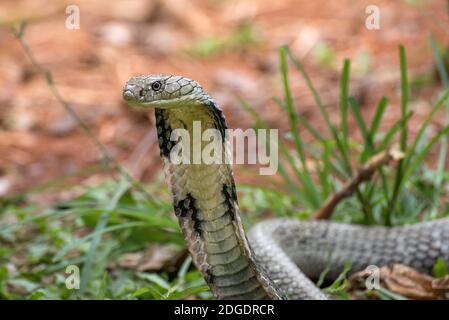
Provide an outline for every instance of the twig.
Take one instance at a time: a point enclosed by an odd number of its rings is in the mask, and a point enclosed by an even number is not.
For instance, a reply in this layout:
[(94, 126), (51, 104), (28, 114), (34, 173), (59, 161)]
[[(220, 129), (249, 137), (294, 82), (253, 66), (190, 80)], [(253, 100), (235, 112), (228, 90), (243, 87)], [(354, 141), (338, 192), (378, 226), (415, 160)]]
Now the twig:
[[(105, 146), (100, 142), (92, 131), (79, 116), (69, 103), (63, 98), (54, 82), (54, 80), (51, 72), (43, 67), (37, 60), (33, 52), (24, 36), (26, 26), (26, 22), (22, 22), (17, 30), (13, 28), (12, 33), (18, 40), (32, 64), (44, 78), (49, 88), (53, 95), (59, 103), (79, 125), (87, 136), (93, 143), (100, 152), (102, 156), (102, 162), (106, 167), (112, 171), (115, 169), (133, 186), (146, 195), (151, 202), (155, 203), (155, 201), (141, 185), (129, 175), (127, 171), (111, 156)], [(111, 174), (112, 178), (116, 181), (118, 180)]]
[(357, 189), (357, 188), (362, 182), (370, 180), (375, 171), (392, 160), (397, 161), (404, 158), (404, 153), (395, 148), (390, 148), (374, 156), (365, 163), (349, 181), (347, 181), (341, 189), (329, 197), (321, 208), (313, 214), (312, 219), (317, 220), (322, 220), (330, 218), (336, 206), (344, 199), (352, 195)]
[(144, 157), (148, 152), (154, 146), (156, 142), (156, 135), (154, 127), (149, 130), (141, 140), (141, 141), (137, 146), (131, 155), (127, 160), (128, 165), (125, 164), (133, 178), (138, 180), (142, 173), (139, 165), (142, 161)]

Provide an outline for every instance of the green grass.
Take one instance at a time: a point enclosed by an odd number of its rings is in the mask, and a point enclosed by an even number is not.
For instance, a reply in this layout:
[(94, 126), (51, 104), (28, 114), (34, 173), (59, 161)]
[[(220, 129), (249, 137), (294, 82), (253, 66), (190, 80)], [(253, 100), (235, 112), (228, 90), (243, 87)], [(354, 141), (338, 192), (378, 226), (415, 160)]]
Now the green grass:
[[(380, 168), (375, 179), (361, 185), (353, 197), (343, 201), (336, 209), (335, 219), (353, 223), (392, 225), (398, 225), (418, 221), (418, 215), (422, 220), (448, 215), (447, 206), (438, 201), (441, 195), (429, 194), (429, 184), (437, 191), (447, 187), (447, 177), (441, 167), (436, 171), (428, 166), (425, 160), (433, 149), (445, 140), (449, 129), (448, 120), (443, 128), (432, 136), (428, 135), (430, 125), (435, 117), (448, 102), (449, 92), (443, 89), (432, 105), (430, 111), (413, 138), (409, 137), (408, 121), (413, 115), (413, 111), (408, 109), (409, 89), (406, 62), (406, 53), (403, 47), (399, 47), (401, 102), (401, 118), (385, 132), (378, 131), (388, 108), (389, 98), (383, 96), (377, 105), (372, 119), (369, 123), (363, 117), (358, 103), (355, 98), (349, 95), (350, 60), (344, 59), (340, 83), (340, 123), (332, 123), (327, 109), (300, 61), (295, 58), (286, 46), (280, 50), (281, 71), (284, 97), (273, 99), (286, 113), (290, 124), (288, 132), (284, 132), (284, 140), (280, 144), (280, 152), (284, 160), (280, 173), (285, 179), (285, 184), (292, 193), (293, 199), (297, 199), (302, 212), (312, 212), (361, 166), (371, 157), (385, 150), (398, 141), (400, 150), (405, 153), (405, 157), (396, 165)], [(299, 72), (313, 96), (328, 130), (327, 134), (316, 130), (312, 123), (297, 113), (289, 84), (288, 62)], [(349, 116), (353, 117), (362, 137), (362, 141), (355, 141), (347, 134)], [(257, 114), (248, 104), (244, 103), (244, 109), (254, 116), (255, 126), (267, 127)], [(314, 143), (305, 143), (301, 138), (300, 129), (307, 131), (314, 137)], [(315, 172), (310, 172), (305, 165), (306, 158), (314, 160)], [(293, 143), (293, 149), (285, 147), (290, 139)], [(435, 182), (431, 178), (435, 173), (440, 178)], [(301, 195), (308, 195), (305, 201)]]
[[(0, 235), (1, 248), (0, 253), (0, 298), (13, 299), (19, 298), (60, 299), (95, 299), (99, 298), (120, 299), (164, 299), (181, 298), (195, 294), (203, 298), (209, 298), (204, 281), (199, 273), (190, 269), (190, 259), (186, 260), (176, 274), (137, 272), (118, 267), (110, 271), (108, 265), (125, 253), (143, 250), (147, 246), (154, 243), (171, 244), (183, 249), (184, 243), (176, 220), (167, 215), (172, 208), (165, 194), (158, 194), (159, 199), (163, 199), (162, 206), (146, 200), (145, 195), (137, 191), (132, 191), (127, 182), (121, 180), (119, 184), (111, 181), (92, 188), (86, 188), (85, 192), (71, 201), (54, 204), (53, 208), (40, 209), (30, 204), (11, 203), (3, 207), (1, 214)], [(80, 290), (68, 290), (65, 286), (65, 270), (68, 265), (76, 265), (81, 267)], [(17, 266), (14, 262), (17, 258), (21, 261)]]
[[(372, 180), (360, 185), (356, 193), (339, 204), (333, 216), (333, 220), (373, 225), (399, 225), (448, 216), (449, 206), (439, 200), (449, 191), (449, 175), (444, 166), (447, 155), (447, 136), (449, 132), (449, 117), (439, 131), (433, 132), (429, 129), (434, 117), (448, 106), (448, 84), (444, 80), (444, 87), (431, 105), (431, 110), (414, 137), (409, 134), (408, 122), (414, 112), (408, 108), (409, 90), (405, 48), (399, 48), (401, 78), (397, 80), (401, 90), (401, 118), (385, 131), (380, 131), (384, 116), (390, 107), (388, 97), (381, 98), (370, 121), (364, 118), (358, 102), (350, 93), (350, 60), (344, 59), (342, 67), (339, 106), (340, 122), (332, 123), (328, 109), (300, 61), (294, 57), (287, 47), (280, 48), (280, 68), (283, 97), (274, 98), (275, 103), (288, 120), (289, 127), (281, 132), (279, 175), (282, 181), (277, 188), (265, 186), (238, 185), (240, 208), (247, 213), (242, 217), (246, 228), (266, 217), (294, 217), (305, 220), (362, 165), (374, 155), (388, 148), (397, 140), (405, 158), (397, 164), (380, 168)], [(64, 180), (46, 184), (27, 193), (0, 199), (0, 299), (179, 299), (190, 297), (208, 299), (212, 297), (200, 273), (193, 268), (189, 257), (174, 269), (139, 272), (122, 267), (117, 263), (124, 254), (141, 251), (153, 244), (172, 245), (181, 251), (185, 245), (176, 220), (169, 214), (172, 209), (166, 186), (160, 177), (143, 191), (131, 186), (129, 180), (108, 181), (93, 187), (71, 185)], [(290, 84), (290, 77), (293, 72), (301, 77), (313, 96), (327, 129), (325, 133), (320, 131), (298, 111)], [(81, 194), (68, 201), (41, 208), (30, 199), (61, 189), (83, 189)], [(67, 265), (77, 265), (81, 268), (80, 290), (68, 290), (65, 285)], [(326, 291), (344, 299), (349, 297), (345, 290), (348, 268)], [(269, 128), (268, 123), (246, 102), (240, 99), (242, 107), (253, 117), (255, 128)], [(448, 79), (446, 69), (442, 67), (436, 44), (431, 40), (432, 48), (441, 79)], [(362, 138), (359, 142), (350, 137), (348, 124), (352, 116)], [(432, 168), (427, 160), (430, 152), (439, 149), (437, 168)], [(447, 267), (439, 261), (433, 270), (436, 276), (447, 274)], [(377, 294), (382, 299), (397, 299), (402, 298), (385, 290)], [(303, 131), (307, 131), (313, 138), (313, 143), (303, 140)]]

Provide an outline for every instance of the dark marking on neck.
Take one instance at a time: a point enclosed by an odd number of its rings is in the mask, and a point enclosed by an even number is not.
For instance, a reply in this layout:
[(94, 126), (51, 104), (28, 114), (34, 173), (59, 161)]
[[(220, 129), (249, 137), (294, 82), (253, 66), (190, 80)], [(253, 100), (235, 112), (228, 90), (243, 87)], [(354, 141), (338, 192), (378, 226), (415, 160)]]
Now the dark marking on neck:
[(199, 220), (198, 215), (198, 210), (193, 210), (191, 217), (191, 218), (193, 222), (193, 228), (194, 230), (198, 235), (202, 240), (203, 238), (203, 231), (201, 227), (201, 220)]
[(198, 234), (198, 236), (202, 238), (203, 234), (201, 227), (201, 221), (198, 217), (198, 210), (195, 203), (195, 199), (189, 192), (184, 199), (174, 202), (174, 207), (175, 213), (178, 218), (183, 218), (190, 217), (193, 223), (193, 227), (194, 231)]
[(174, 202), (174, 207), (175, 213), (177, 217), (181, 217), (183, 218), (188, 216), (192, 214), (194, 212), (193, 211), (197, 210), (195, 204), (195, 200), (192, 195), (189, 192), (184, 199), (177, 201)]
[(155, 111), (156, 124), (158, 139), (160, 150), (160, 156), (169, 158), (171, 149), (175, 145), (174, 141), (171, 141), (170, 138), (172, 131), (172, 129), (168, 122), (166, 112), (165, 110), (156, 108)]
[(235, 220), (235, 213), (236, 215), (235, 208), (235, 204), (237, 204), (237, 196), (234, 183), (233, 182), (230, 186), (225, 184), (223, 186), (222, 192), (224, 196), (225, 200), (225, 204), (226, 204), (228, 209), (227, 210), (226, 214), (230, 215), (232, 220)]
[(226, 140), (226, 132), (227, 126), (223, 112), (218, 106), (215, 102), (211, 101), (210, 100), (208, 104), (212, 111), (212, 113), (214, 117), (214, 127), (220, 132), (222, 139), (223, 144)]
[(212, 272), (211, 268), (209, 268), (205, 270), (205, 279), (208, 284), (213, 284), (215, 279), (215, 277)]

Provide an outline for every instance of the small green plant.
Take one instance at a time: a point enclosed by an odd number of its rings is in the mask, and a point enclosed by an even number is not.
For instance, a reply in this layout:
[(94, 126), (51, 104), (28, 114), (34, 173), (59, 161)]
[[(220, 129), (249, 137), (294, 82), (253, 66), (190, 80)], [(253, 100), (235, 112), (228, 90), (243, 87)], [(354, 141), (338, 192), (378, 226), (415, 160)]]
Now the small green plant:
[(314, 48), (312, 52), (315, 61), (319, 64), (325, 66), (331, 66), (335, 63), (336, 59), (335, 53), (332, 48), (328, 43), (324, 42), (319, 42)]
[(242, 50), (252, 45), (256, 45), (260, 40), (260, 36), (252, 24), (243, 24), (238, 26), (231, 32), (227, 35), (219, 37), (209, 37), (196, 40), (191, 45), (186, 51), (193, 56), (201, 58), (211, 57), (230, 50)]
[(448, 275), (448, 269), (443, 259), (441, 258), (439, 258), (435, 264), (433, 268), (433, 273), (436, 278), (442, 278)]
[[(153, 292), (144, 297), (161, 298), (169, 298), (173, 295), (192, 294), (200, 290), (196, 287), (205, 285), (199, 273), (190, 273), (184, 268), (175, 282), (167, 282), (168, 292), (156, 291), (156, 283), (149, 281), (157, 277), (128, 271), (119, 267), (108, 273), (108, 263), (115, 260), (124, 253), (142, 250), (151, 243), (172, 243), (182, 248), (184, 244), (177, 221), (168, 214), (171, 210), (170, 202), (158, 201), (158, 204), (147, 200), (145, 195), (137, 191), (132, 191), (128, 182), (123, 180), (117, 184), (112, 181), (90, 188), (73, 200), (57, 204), (36, 214), (39, 209), (32, 205), (15, 204), (6, 206), (1, 212), (0, 235), (1, 250), (0, 257), (0, 296), (9, 299), (24, 297), (34, 299), (103, 298), (140, 298), (144, 296), (133, 293), (141, 286)], [(80, 266), (81, 271), (80, 290), (66, 289), (64, 269), (70, 265)], [(5, 267), (10, 260), (25, 259), (18, 268), (9, 269)], [(168, 279), (166, 275), (160, 274), (161, 279)], [(159, 199), (163, 199), (163, 195), (158, 195)]]

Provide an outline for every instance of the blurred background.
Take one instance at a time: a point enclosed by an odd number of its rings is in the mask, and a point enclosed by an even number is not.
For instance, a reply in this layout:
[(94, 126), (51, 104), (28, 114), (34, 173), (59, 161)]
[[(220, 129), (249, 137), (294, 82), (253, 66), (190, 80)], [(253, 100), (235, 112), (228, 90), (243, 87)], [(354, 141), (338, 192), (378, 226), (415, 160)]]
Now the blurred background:
[[(373, 1), (308, 1), (286, 0), (275, 1), (241, 0), (188, 0), (64, 1), (4, 1), (0, 5), (0, 21), (4, 27), (0, 31), (0, 196), (27, 190), (57, 177), (75, 174), (98, 165), (99, 153), (70, 115), (58, 104), (45, 82), (30, 63), (19, 43), (7, 28), (24, 19), (30, 19), (25, 36), (39, 63), (51, 72), (62, 95), (107, 147), (111, 154), (127, 167), (135, 178), (150, 181), (161, 166), (153, 134), (147, 132), (152, 129), (152, 112), (147, 115), (130, 110), (121, 99), (121, 88), (128, 78), (136, 74), (163, 73), (179, 74), (198, 80), (223, 109), (231, 128), (245, 128), (251, 126), (252, 120), (241, 108), (236, 98), (241, 95), (274, 128), (284, 129), (287, 123), (286, 116), (278, 111), (271, 98), (282, 91), (277, 49), (286, 43), (303, 63), (332, 115), (338, 117), (339, 75), (344, 57), (352, 58), (351, 94), (357, 97), (364, 115), (369, 119), (380, 96), (387, 95), (391, 102), (382, 125), (388, 128), (399, 115), (398, 93), (399, 79), (398, 45), (403, 44), (407, 48), (410, 80), (419, 90), (411, 105), (417, 114), (411, 121), (417, 121), (429, 111), (429, 100), (439, 86), (428, 38), (433, 32), (443, 46), (447, 44), (447, 35), (439, 25), (448, 23), (446, 1), (375, 1), (380, 10), (380, 30), (367, 30), (365, 8)], [(291, 85), (298, 111), (319, 128), (322, 122), (311, 95), (299, 77), (292, 77)], [(65, 27), (66, 5), (77, 4), (80, 10), (80, 29), (69, 30)], [(83, 179), (94, 180), (103, 173), (89, 172)]]
[[(162, 173), (153, 114), (130, 109), (121, 98), (123, 84), (134, 75), (156, 73), (178, 74), (197, 80), (223, 109), (230, 128), (251, 128), (256, 119), (241, 106), (243, 100), (272, 128), (279, 129), (282, 136), (290, 135), (288, 116), (276, 104), (274, 97), (284, 95), (278, 48), (287, 44), (294, 56), (301, 61), (319, 93), (332, 121), (338, 124), (340, 120), (340, 82), (344, 58), (352, 59), (349, 94), (358, 100), (362, 117), (371, 122), (382, 95), (390, 99), (378, 130), (384, 132), (396, 124), (401, 115), (401, 78), (398, 46), (406, 47), (409, 93), (408, 109), (414, 112), (408, 124), (411, 139), (415, 136), (442, 90), (441, 72), (448, 63), (449, 30), (447, 1), (427, 0), (326, 1), (318, 0), (114, 0), (81, 1), (1, 0), (0, 8), (0, 298), (160, 298), (211, 297), (201, 277), (190, 265), (176, 221), (170, 214), (172, 210)], [(250, 213), (243, 218), (246, 225), (273, 215), (307, 217), (345, 180), (325, 177), (318, 202), (303, 206), (303, 198), (283, 192), (286, 183), (276, 177), (259, 176), (244, 166), (234, 166), (242, 208)], [(111, 171), (104, 166), (101, 152), (51, 91), (55, 88), (108, 151), (136, 181), (142, 181), (147, 191), (156, 201), (125, 191), (117, 195), (118, 186), (110, 183)], [(297, 70), (290, 66), (289, 80), (297, 113), (323, 134), (328, 129), (313, 96)], [(419, 197), (404, 193), (400, 201), (408, 201), (401, 210), (416, 209), (399, 223), (420, 222), (423, 203), (437, 203), (441, 195), (437, 191), (428, 202), (422, 200), (434, 176), (430, 172), (426, 181), (415, 181), (412, 188), (420, 189)], [(71, 291), (65, 287), (64, 267), (72, 264), (84, 267), (80, 293)], [(66, 28), (68, 5), (76, 5), (80, 11), (80, 29)], [(380, 15), (380, 29), (370, 30), (366, 25), (369, 5), (378, 6)], [(347, 123), (351, 140), (364, 143), (356, 119), (350, 116)], [(444, 114), (433, 118), (427, 132), (431, 136), (445, 125)], [(349, 201), (345, 208), (352, 208), (356, 218), (340, 215), (345, 222), (361, 222), (359, 205)], [(296, 128), (306, 143), (313, 144), (316, 140), (299, 122)], [(439, 71), (429, 40), (431, 33), (442, 58)], [(31, 63), (20, 40), (26, 42), (41, 70)], [(27, 21), (21, 40), (13, 35), (23, 21)], [(370, 223), (381, 221), (383, 208), (379, 207)], [(437, 152), (430, 152), (429, 166), (434, 168)], [(42, 69), (52, 75), (53, 86), (41, 74)], [(263, 187), (277, 184), (282, 188), (267, 192)]]

